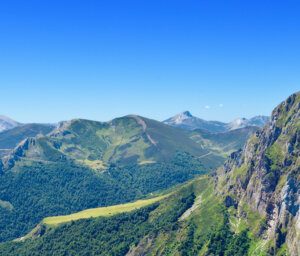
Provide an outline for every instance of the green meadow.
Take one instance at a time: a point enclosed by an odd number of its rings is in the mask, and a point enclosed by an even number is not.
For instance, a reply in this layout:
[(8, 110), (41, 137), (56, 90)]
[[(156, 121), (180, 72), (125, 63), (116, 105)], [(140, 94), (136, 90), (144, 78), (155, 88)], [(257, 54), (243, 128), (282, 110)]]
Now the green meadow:
[(130, 203), (123, 204), (106, 207), (102, 207), (89, 209), (72, 214), (68, 215), (51, 217), (44, 218), (42, 222), (43, 223), (47, 225), (56, 225), (61, 224), (66, 222), (75, 221), (81, 219), (87, 219), (93, 217), (101, 217), (110, 216), (121, 213), (128, 212), (139, 209), (140, 208), (154, 203), (168, 196), (169, 195), (163, 195), (165, 196), (161, 196), (149, 199), (144, 200), (140, 200)]

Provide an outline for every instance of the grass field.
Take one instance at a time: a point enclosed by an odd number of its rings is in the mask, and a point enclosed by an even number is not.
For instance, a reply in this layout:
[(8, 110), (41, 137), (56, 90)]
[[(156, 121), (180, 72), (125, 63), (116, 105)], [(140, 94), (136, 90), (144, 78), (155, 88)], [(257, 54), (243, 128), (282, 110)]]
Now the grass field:
[(132, 211), (151, 204), (156, 202), (168, 196), (169, 194), (162, 196), (144, 200), (139, 200), (135, 202), (124, 204), (117, 205), (106, 207), (95, 208), (89, 209), (82, 211), (69, 215), (50, 217), (45, 218), (42, 222), (43, 223), (47, 225), (56, 225), (67, 222), (74, 221), (80, 219), (84, 219), (94, 217), (106, 216), (110, 216), (121, 213), (126, 212)]
[[(53, 226), (72, 221), (75, 221), (81, 219), (85, 219), (93, 217), (99, 217), (101, 216), (106, 217), (125, 212), (129, 212), (146, 206), (152, 204), (161, 200), (173, 194), (178, 186), (173, 187), (168, 190), (164, 190), (166, 194), (159, 196), (153, 198), (140, 200), (133, 202), (105, 207), (93, 208), (81, 211), (73, 214), (60, 216), (48, 217), (43, 219), (42, 223), (48, 225)], [(202, 180), (206, 181), (208, 176), (204, 175), (191, 181), (187, 182), (184, 186), (189, 186), (197, 180), (198, 181)]]

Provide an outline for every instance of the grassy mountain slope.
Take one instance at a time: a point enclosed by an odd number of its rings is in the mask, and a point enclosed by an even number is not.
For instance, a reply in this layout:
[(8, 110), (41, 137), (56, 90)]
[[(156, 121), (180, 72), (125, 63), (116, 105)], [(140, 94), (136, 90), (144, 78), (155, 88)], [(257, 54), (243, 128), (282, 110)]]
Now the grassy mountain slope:
[(173, 160), (167, 163), (160, 163), (126, 166), (128, 167), (111, 167), (102, 173), (66, 160), (62, 160), (54, 162), (28, 161), (18, 161), (12, 170), (8, 171), (0, 176), (0, 241), (14, 239), (25, 235), (45, 217), (69, 214), (90, 208), (101, 207), (123, 203), (142, 198), (151, 192), (162, 190), (191, 179), (199, 175), (207, 173), (209, 169), (205, 168), (200, 161), (188, 154), (178, 154)]
[(250, 133), (254, 132), (255, 128), (247, 128), (231, 132), (219, 134), (204, 134), (200, 132), (193, 132), (169, 126), (157, 121), (137, 116), (128, 116), (115, 119), (110, 122), (104, 123), (93, 121), (76, 119), (63, 124), (49, 135), (27, 140), (14, 151), (12, 155), (3, 159), (3, 170), (12, 168), (17, 161), (50, 161), (54, 162), (63, 159), (75, 160), (79, 164), (84, 165), (96, 170), (104, 170), (113, 165), (129, 165), (139, 163), (169, 161), (175, 156), (177, 152), (187, 152), (197, 157), (201, 158), (201, 161), (210, 168), (216, 168), (223, 162), (226, 156), (234, 150), (237, 150), (246, 140)]
[(44, 218), (50, 216), (69, 214), (90, 208), (100, 207), (124, 203), (145, 197), (147, 194), (162, 190), (183, 182), (210, 171), (221, 165), (226, 155), (221, 149), (213, 149), (213, 135), (205, 140), (199, 137), (195, 138), (195, 133), (166, 125), (156, 121), (136, 116), (127, 116), (122, 118), (118, 118), (106, 123), (78, 119), (62, 124), (55, 130), (48, 135), (25, 139), (9, 156), (4, 157), (0, 163), (0, 241), (8, 240), (23, 236)]
[[(0, 244), (0, 255), (52, 255), (53, 251), (57, 255), (69, 254), (74, 255), (88, 254), (93, 255), (196, 255), (203, 255), (207, 252), (215, 253), (215, 247), (226, 246), (227, 255), (245, 255), (249, 247), (249, 243), (246, 230), (236, 234), (230, 230), (227, 211), (222, 201), (217, 200), (213, 194), (214, 182), (210, 177), (201, 177), (185, 185), (165, 198), (153, 204), (131, 212), (126, 212), (112, 216), (78, 220), (64, 223), (55, 226), (44, 223), (40, 224), (30, 235), (30, 239), (23, 240), (23, 242), (9, 242)], [(215, 234), (222, 234), (227, 242), (217, 240)]]
[[(273, 111), (270, 123), (248, 140), (246, 147), (241, 151), (233, 153), (223, 167), (219, 169), (213, 177), (215, 185), (211, 187), (211, 191), (200, 199), (200, 206), (186, 220), (185, 232), (172, 231), (163, 229), (154, 234), (150, 233), (141, 240), (138, 245), (134, 247), (128, 255), (166, 255), (250, 255), (299, 255), (299, 236), (300, 232), (299, 219), (300, 214), (299, 205), (300, 184), (299, 180), (300, 164), (299, 160), (300, 140), (300, 92), (291, 96)], [(210, 222), (207, 216), (213, 216), (213, 213), (220, 213), (219, 217), (215, 218)], [(203, 229), (210, 230), (208, 236), (203, 240)], [(207, 226), (207, 223), (214, 223), (214, 226)]]
[(105, 207), (95, 208), (89, 209), (76, 213), (69, 215), (50, 217), (43, 219), (42, 224), (49, 225), (60, 225), (71, 221), (75, 221), (81, 219), (87, 219), (93, 217), (93, 218), (101, 216), (110, 216), (125, 212), (129, 212), (154, 203), (164, 198), (164, 196), (160, 196), (160, 197), (151, 198), (151, 199), (140, 200), (130, 203)]
[[(175, 155), (176, 151), (185, 151), (195, 155), (201, 155), (206, 153), (208, 149), (203, 149), (196, 143), (182, 130), (167, 126), (159, 122), (137, 116), (126, 116), (126, 117), (114, 119), (109, 123), (102, 123), (83, 120), (74, 120), (65, 128), (64, 132), (71, 132), (65, 136), (55, 136), (55, 140), (62, 141), (63, 145), (60, 147), (61, 151), (67, 155), (74, 154), (74, 158), (92, 161), (98, 160), (107, 163), (111, 163), (126, 164), (136, 162), (151, 161), (159, 161), (171, 159)], [(175, 141), (176, 137), (179, 141)]]
[(248, 140), (246, 147), (242, 150), (232, 153), (228, 160), (219, 170), (208, 177), (203, 177), (196, 179), (179, 189), (170, 196), (150, 206), (131, 212), (104, 218), (86, 219), (75, 221), (53, 228), (48, 225), (42, 226), (36, 234), (39, 238), (25, 240), (23, 243), (10, 242), (1, 244), (0, 249), (6, 255), (46, 255), (54, 251), (63, 254), (67, 252), (76, 255), (90, 253), (97, 255), (239, 255), (299, 255), (300, 215), (299, 199), (300, 189), (299, 173), (300, 169), (299, 155), (300, 147), (300, 92), (291, 96), (273, 111), (270, 123)]
[(208, 132), (204, 130), (199, 129), (193, 130), (195, 136), (191, 137), (199, 143), (204, 143), (203, 147), (204, 146), (209, 148), (217, 153), (226, 157), (234, 151), (243, 147), (247, 141), (259, 128), (254, 126), (248, 126), (248, 127), (237, 129), (230, 131), (222, 133), (214, 133)]
[(177, 221), (193, 204), (195, 197), (205, 192), (209, 184), (207, 178), (202, 178), (195, 182), (189, 183), (177, 191), (166, 198), (149, 206), (128, 213), (124, 213), (109, 217), (102, 217), (79, 220), (53, 227), (46, 224), (40, 226), (39, 230), (36, 230), (35, 236), (41, 236), (40, 238), (32, 239), (28, 239), (23, 242), (11, 242), (0, 244), (0, 255), (16, 255), (20, 254), (25, 255), (45, 255), (54, 251), (58, 255), (66, 253), (76, 255), (88, 253), (92, 255), (125, 255), (135, 243), (137, 246), (139, 242), (145, 236), (152, 232), (156, 233), (163, 228), (169, 231), (179, 231), (184, 223), (178, 225)]
[[(60, 159), (70, 159), (75, 160), (79, 163), (89, 166), (95, 169), (107, 169), (111, 164), (118, 165), (125, 165), (139, 163), (146, 161), (166, 161), (172, 159), (175, 155), (177, 151), (188, 152), (196, 156), (206, 154), (209, 150), (203, 148), (189, 137), (184, 130), (167, 126), (157, 121), (146, 119), (136, 116), (126, 116), (128, 117), (118, 118), (107, 123), (103, 123), (94, 121), (76, 119), (64, 124), (49, 135), (29, 140), (23, 143), (15, 152), (20, 152), (17, 155), (20, 159), (50, 161), (56, 161)], [(14, 160), (16, 154), (13, 155)]]
[(23, 140), (28, 137), (34, 137), (40, 134), (41, 135), (45, 135), (52, 131), (54, 128), (54, 126), (41, 124), (24, 124), (26, 125), (21, 125), (2, 132), (0, 134), (0, 157), (2, 154), (2, 156), (7, 154), (14, 148)]

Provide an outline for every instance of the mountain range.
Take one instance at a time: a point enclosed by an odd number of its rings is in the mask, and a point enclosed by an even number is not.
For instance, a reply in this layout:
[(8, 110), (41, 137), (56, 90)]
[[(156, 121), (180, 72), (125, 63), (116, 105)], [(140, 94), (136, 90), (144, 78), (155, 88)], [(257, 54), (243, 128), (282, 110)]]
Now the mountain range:
[(61, 123), (55, 127), (44, 125), (31, 124), (19, 126), (0, 133), (0, 146), (9, 148), (0, 161), (0, 223), (0, 241), (14, 239), (24, 235), (46, 216), (68, 214), (85, 209), (127, 202), (144, 197), (149, 194), (187, 181), (197, 176), (210, 172), (221, 165), (229, 154), (242, 147), (248, 138), (257, 131), (257, 127), (248, 127), (218, 134), (211, 133), (200, 129), (192, 131), (170, 126), (154, 120), (134, 115), (129, 115), (106, 122), (77, 119)]
[[(265, 127), (250, 126), (222, 131), (210, 131), (204, 128), (184, 129), (139, 116), (131, 115), (104, 122), (76, 119), (59, 124), (56, 128), (25, 139), (1, 159), (0, 192), (0, 255), (204, 255), (287, 255), (296, 256), (300, 254), (299, 240), (300, 236), (300, 161), (300, 91), (289, 97), (275, 108)], [(264, 119), (257, 118), (256, 123)]]
[[(216, 121), (208, 121), (192, 116), (190, 112), (186, 111), (171, 118), (163, 122), (165, 124), (189, 130), (197, 130), (198, 137), (202, 132), (207, 138), (207, 131), (214, 133), (217, 132), (227, 132), (237, 129), (246, 128), (246, 130), (240, 130), (236, 133), (246, 134), (248, 131), (252, 132), (259, 127), (263, 126), (266, 122), (268, 118), (263, 116), (259, 116), (249, 119), (242, 118), (228, 124)], [(70, 123), (74, 123), (77, 121), (73, 120), (66, 122), (61, 122), (58, 124), (42, 124), (36, 123), (22, 124), (4, 116), (0, 116), (0, 157), (8, 155), (20, 142), (29, 137), (35, 137), (39, 135), (45, 135), (53, 131), (55, 127), (62, 127), (65, 123), (64, 127), (68, 126)], [(145, 122), (139, 117), (135, 115), (131, 115), (131, 117), (135, 117), (139, 122), (143, 123), (143, 127), (147, 127)], [(98, 123), (107, 124), (117, 122), (118, 118), (108, 122), (100, 122)], [(163, 133), (167, 130), (165, 127), (159, 130)], [(238, 146), (243, 145), (244, 140), (242, 139)], [(229, 151), (236, 148), (228, 146)], [(151, 139), (148, 132), (146, 136)], [(186, 142), (184, 143), (179, 143), (182, 147)], [(151, 119), (146, 119), (150, 122)], [(153, 119), (151, 123), (155, 122)], [(192, 137), (190, 133), (188, 136)], [(159, 155), (161, 155), (160, 151)]]
[(174, 116), (162, 122), (172, 126), (178, 127), (189, 130), (199, 129), (204, 129), (213, 132), (223, 132), (232, 130), (242, 128), (249, 126), (253, 126), (262, 127), (269, 121), (269, 117), (265, 116), (256, 116), (250, 119), (242, 118), (237, 119), (229, 123), (225, 123), (217, 121), (207, 121), (197, 117), (193, 116), (189, 111), (185, 111)]
[(222, 162), (228, 154), (242, 146), (245, 142), (257, 129), (257, 127), (249, 127), (219, 134), (212, 134), (204, 130), (199, 129), (190, 131), (166, 125), (160, 122), (146, 118), (134, 115), (131, 115), (114, 119), (108, 122), (102, 122), (80, 119), (76, 119), (66, 122), (61, 122), (55, 129), (52, 125), (34, 124), (21, 125), (11, 129), (0, 133), (0, 150), (4, 156), (2, 169), (11, 168), (15, 163), (25, 159), (32, 160), (54, 161), (61, 158), (68, 159), (95, 169), (105, 169), (112, 164), (120, 165), (166, 161), (171, 159), (178, 151), (183, 152), (188, 152), (196, 157), (200, 157), (204, 163), (207, 159), (216, 158), (212, 169)]
[(244, 148), (231, 154), (226, 162), (218, 169), (208, 175), (203, 175), (183, 185), (153, 195), (151, 199), (109, 207), (96, 208), (70, 215), (45, 218), (26, 236), (14, 241), (0, 244), (1, 255), (44, 255), (63, 254), (125, 255), (129, 256), (138, 255), (286, 255), (296, 256), (300, 254), (299, 239), (300, 234), (299, 219), (300, 214), (299, 203), (300, 186), (299, 177), (300, 165), (299, 161), (300, 139), (300, 93), (292, 95), (274, 110), (269, 122), (264, 128), (257, 131), (247, 142)]

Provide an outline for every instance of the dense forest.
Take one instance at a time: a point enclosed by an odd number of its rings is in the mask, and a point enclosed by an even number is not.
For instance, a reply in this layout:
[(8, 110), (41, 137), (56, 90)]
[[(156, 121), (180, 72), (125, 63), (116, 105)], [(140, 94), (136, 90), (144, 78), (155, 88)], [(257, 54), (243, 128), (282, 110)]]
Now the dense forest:
[[(189, 185), (181, 189), (167, 198), (153, 204), (132, 212), (123, 213), (109, 217), (103, 217), (84, 219), (68, 222), (57, 227), (47, 226), (42, 226), (36, 238), (26, 240), (22, 242), (6, 242), (0, 244), (0, 255), (37, 255), (53, 255), (53, 251), (57, 255), (110, 255), (119, 256), (124, 255), (130, 251), (133, 247), (137, 247), (142, 239), (150, 236), (154, 238), (160, 234), (164, 234), (162, 247), (160, 253), (172, 254), (176, 251), (183, 256), (194, 255), (206, 246), (208, 255), (218, 255), (222, 256), (237, 255), (246, 255), (249, 247), (249, 240), (247, 235), (248, 229), (236, 234), (231, 231), (228, 220), (227, 209), (223, 206), (219, 206), (221, 219), (219, 224), (210, 224), (208, 233), (200, 239), (196, 232), (197, 228), (196, 224), (192, 222), (178, 222), (178, 220), (183, 213), (192, 206), (195, 200), (195, 185)], [(180, 237), (174, 245), (174, 240), (169, 240), (167, 233), (177, 234)]]
[(166, 202), (161, 203), (157, 203), (133, 212), (119, 214), (108, 218), (103, 217), (84, 219), (66, 224), (53, 230), (49, 230), (46, 235), (36, 239), (29, 239), (24, 242), (8, 242), (0, 244), (0, 255), (53, 255), (54, 250), (56, 255), (124, 255), (130, 248), (131, 244), (137, 244), (139, 240), (151, 231), (157, 230), (165, 226), (172, 225), (176, 228), (175, 222), (193, 203), (195, 195), (186, 189), (178, 197), (174, 196)]
[(151, 192), (168, 188), (172, 186), (189, 180), (198, 175), (205, 174), (208, 170), (203, 168), (202, 163), (187, 153), (178, 153), (176, 157), (169, 163), (158, 163), (139, 165), (134, 165), (121, 168), (113, 167), (103, 173), (97, 172), (86, 167), (76, 165), (69, 161), (61, 161), (54, 163), (43, 164), (42, 162), (33, 162), (28, 166), (23, 166), (16, 172), (10, 171), (0, 176), (0, 241), (5, 241), (14, 239), (25, 235), (45, 217), (50, 216), (61, 215), (73, 213), (84, 209), (123, 203), (142, 198)]

